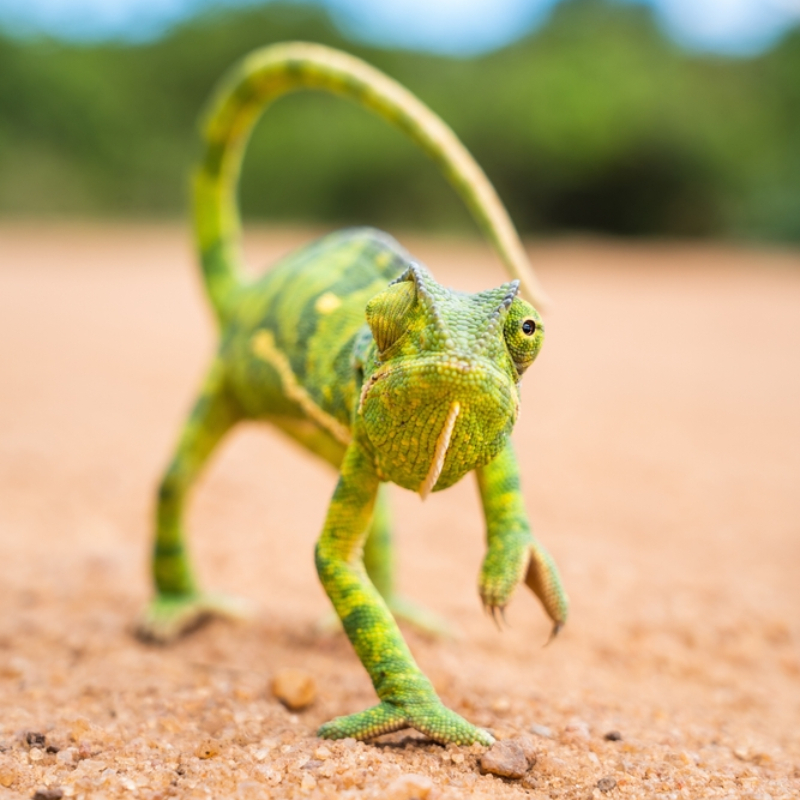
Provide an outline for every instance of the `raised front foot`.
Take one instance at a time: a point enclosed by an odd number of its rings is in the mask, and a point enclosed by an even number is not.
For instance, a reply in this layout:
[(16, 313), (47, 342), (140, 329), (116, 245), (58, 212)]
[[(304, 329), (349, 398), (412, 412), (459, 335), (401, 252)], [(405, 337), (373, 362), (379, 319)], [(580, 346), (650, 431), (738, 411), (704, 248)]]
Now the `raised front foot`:
[(436, 742), (447, 744), (469, 745), (476, 742), (489, 746), (495, 741), (489, 732), (473, 725), (435, 699), (421, 703), (398, 704), (385, 701), (362, 712), (337, 718), (321, 726), (316, 734), (322, 738), (333, 739), (353, 738), (361, 740), (367, 740), (405, 728), (414, 728)]
[(239, 598), (218, 594), (196, 593), (188, 595), (175, 595), (161, 594), (156, 596), (146, 608), (136, 628), (136, 635), (144, 641), (168, 643), (199, 627), (212, 618), (219, 617), (236, 620), (250, 619), (252, 611), (247, 602)]

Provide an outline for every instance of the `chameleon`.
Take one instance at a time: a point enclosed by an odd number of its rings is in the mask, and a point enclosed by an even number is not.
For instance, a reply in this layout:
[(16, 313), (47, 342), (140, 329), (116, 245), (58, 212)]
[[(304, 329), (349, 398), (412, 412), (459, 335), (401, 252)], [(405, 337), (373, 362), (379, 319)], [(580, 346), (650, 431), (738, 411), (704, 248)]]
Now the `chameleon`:
[[(205, 592), (198, 585), (185, 545), (183, 519), (189, 490), (220, 441), (241, 420), (267, 421), (338, 469), (339, 476), (315, 550), (316, 571), (345, 632), (373, 684), (379, 703), (369, 709), (328, 721), (318, 730), (319, 737), (368, 739), (411, 727), (438, 743), (491, 744), (494, 737), (446, 707), (415, 662), (394, 617), (407, 611), (394, 589), (388, 483), (428, 496), (474, 471), (485, 517), (488, 544), (478, 580), (483, 604), (497, 619), (522, 581), (537, 595), (557, 632), (566, 620), (568, 603), (554, 560), (531, 533), (510, 433), (520, 411), (519, 380), (540, 352), (545, 331), (539, 312), (519, 295), (521, 290), (540, 305), (546, 300), (508, 215), (487, 177), (449, 127), (417, 98), (388, 76), (349, 54), (314, 44), (294, 42), (264, 47), (246, 56), (224, 77), (211, 99), (202, 128), (203, 152), (194, 176), (194, 228), (205, 287), (219, 327), (219, 344), (157, 493), (152, 569), (156, 593), (139, 622), (142, 636), (169, 642), (211, 614), (236, 614), (237, 601)], [(457, 191), (505, 263), (513, 281), (473, 295), (445, 288), (390, 235), (371, 228), (351, 228), (332, 233), (290, 254), (259, 278), (243, 276), (237, 186), (244, 150), (255, 122), (272, 101), (296, 90), (322, 90), (356, 102), (396, 126), (431, 157)]]

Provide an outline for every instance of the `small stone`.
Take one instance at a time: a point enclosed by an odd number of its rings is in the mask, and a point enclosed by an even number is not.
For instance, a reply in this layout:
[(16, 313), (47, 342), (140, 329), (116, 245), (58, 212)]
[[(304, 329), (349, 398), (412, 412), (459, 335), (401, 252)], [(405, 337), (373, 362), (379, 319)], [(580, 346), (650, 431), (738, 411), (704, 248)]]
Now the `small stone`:
[(616, 779), (612, 777), (608, 776), (602, 778), (598, 781), (596, 785), (598, 789), (602, 792), (606, 793), (610, 791), (616, 787), (617, 783)]
[(463, 753), (455, 752), (450, 754), (451, 761), (455, 764), (459, 765), (464, 763), (465, 757)]
[(60, 750), (61, 748), (56, 745), (50, 744), (46, 746), (46, 748), (45, 752), (49, 754), (57, 754)]
[(294, 669), (285, 669), (278, 672), (273, 679), (271, 688), (273, 695), (289, 709), (293, 711), (298, 711), (306, 708), (313, 703), (316, 697), (316, 685), (312, 676), (305, 671)]
[(91, 745), (87, 742), (81, 741), (78, 746), (77, 751), (79, 761), (80, 760), (84, 760), (92, 758), (93, 753)]
[(47, 788), (43, 788), (37, 789), (33, 795), (33, 800), (60, 800), (64, 795), (63, 789), (59, 787), (49, 787)]
[(44, 751), (38, 747), (31, 747), (28, 754), (29, 758), (32, 762), (37, 762), (43, 760), (44, 756)]
[(548, 727), (543, 725), (535, 724), (535, 723), (530, 726), (530, 731), (538, 736), (545, 738), (552, 738), (552, 730)]
[(79, 753), (77, 747), (68, 747), (58, 753), (56, 757), (57, 761), (68, 765), (76, 763), (79, 759)]
[(18, 777), (17, 770), (12, 760), (6, 757), (0, 756), (0, 786), (7, 788), (11, 787)]
[(386, 800), (426, 800), (429, 796), (434, 786), (433, 782), (429, 777), (413, 773), (408, 773), (399, 776), (392, 781), (387, 787), (382, 797)]
[(278, 770), (269, 766), (264, 765), (257, 767), (257, 770), (263, 777), (265, 781), (272, 785), (277, 785), (281, 783), (283, 779), (283, 774)]
[(565, 733), (569, 734), (577, 738), (588, 739), (590, 736), (590, 732), (589, 725), (581, 719), (573, 719), (565, 728)]
[(508, 712), (511, 708), (511, 704), (510, 700), (506, 697), (501, 697), (496, 699), (492, 705), (492, 710), (498, 713), (502, 714)]
[(329, 759), (332, 755), (331, 751), (325, 746), (319, 746), (314, 752), (314, 756), (318, 759), (323, 761)]
[[(539, 788), (540, 778), (533, 772), (529, 772), (522, 778), (521, 785), (525, 788), (530, 790), (534, 790)], [(537, 800), (541, 795), (536, 795)]]
[(305, 791), (309, 791), (316, 788), (317, 782), (315, 778), (310, 774), (305, 774), (301, 782), (301, 789)]
[(219, 748), (216, 742), (211, 739), (204, 739), (195, 749), (195, 755), (201, 759), (209, 759), (219, 754)]
[(327, 760), (322, 763), (322, 766), (319, 770), (319, 774), (323, 777), (327, 778), (331, 778), (337, 773), (338, 769), (336, 762), (332, 760)]
[(44, 748), (46, 743), (46, 738), (45, 734), (39, 732), (29, 731), (25, 733), (25, 741), (29, 747)]
[(536, 764), (538, 753), (534, 739), (531, 737), (526, 735), (518, 736), (516, 740), (522, 749), (527, 760), (529, 769)]
[(604, 735), (604, 739), (608, 741), (622, 741), (622, 735), (618, 730), (613, 730), (608, 732)]
[(481, 756), (480, 767), (482, 774), (490, 773), (501, 777), (517, 779), (522, 778), (529, 768), (528, 760), (521, 745), (514, 740), (504, 740), (495, 743), (488, 751)]
[(84, 717), (77, 717), (72, 722), (70, 735), (73, 741), (77, 742), (85, 736), (90, 731), (91, 727), (90, 723)]

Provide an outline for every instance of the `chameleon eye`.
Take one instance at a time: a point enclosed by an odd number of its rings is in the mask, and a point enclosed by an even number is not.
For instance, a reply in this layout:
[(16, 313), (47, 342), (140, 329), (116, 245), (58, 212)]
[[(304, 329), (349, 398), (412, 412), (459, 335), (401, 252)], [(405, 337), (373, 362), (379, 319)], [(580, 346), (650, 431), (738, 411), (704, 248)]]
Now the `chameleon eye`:
[(534, 308), (517, 296), (509, 308), (504, 327), (504, 337), (508, 352), (519, 376), (527, 369), (537, 356), (542, 344), (544, 328)]
[(366, 317), (379, 351), (383, 352), (390, 348), (407, 330), (408, 320), (407, 316), (415, 300), (416, 294), (415, 284), (410, 281), (404, 281), (392, 285), (369, 301), (366, 308)]

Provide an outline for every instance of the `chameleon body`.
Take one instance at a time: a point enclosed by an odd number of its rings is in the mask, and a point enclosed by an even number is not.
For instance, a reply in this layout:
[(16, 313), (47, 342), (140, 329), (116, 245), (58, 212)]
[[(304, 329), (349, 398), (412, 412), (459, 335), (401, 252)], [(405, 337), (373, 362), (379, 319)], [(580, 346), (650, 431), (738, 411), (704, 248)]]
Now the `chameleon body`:
[[(234, 603), (200, 591), (186, 554), (182, 523), (187, 492), (219, 441), (239, 420), (267, 420), (337, 468), (340, 475), (316, 549), (316, 569), (346, 633), (371, 678), (380, 701), (374, 708), (329, 722), (318, 731), (322, 737), (367, 739), (410, 726), (439, 742), (490, 743), (493, 737), (444, 707), (407, 648), (391, 612), (406, 610), (393, 592), (388, 510), (383, 483), (392, 482), (423, 495), (444, 489), (474, 470), (486, 518), (487, 550), (478, 583), (482, 601), (494, 613), (503, 610), (516, 586), (524, 580), (541, 600), (557, 631), (566, 618), (567, 604), (554, 563), (530, 531), (509, 436), (519, 410), (519, 378), (539, 352), (544, 332), (538, 312), (518, 296), (520, 281), (532, 297), (539, 291), (515, 232), (491, 185), (448, 127), (402, 87), (357, 59), (320, 46), (297, 43), (267, 47), (245, 58), (224, 81), (212, 102), (204, 131), (206, 152), (195, 177), (195, 223), (205, 283), (220, 326), (220, 344), (158, 494), (153, 570), (157, 593), (142, 621), (143, 635), (169, 640), (209, 613), (236, 611)], [(287, 257), (263, 277), (250, 281), (241, 277), (235, 190), (244, 146), (256, 118), (271, 100), (288, 91), (305, 88), (333, 91), (370, 108), (400, 128), (432, 156), (467, 203), (517, 280), (474, 295), (445, 289), (390, 236), (372, 229), (351, 229), (331, 234)]]

